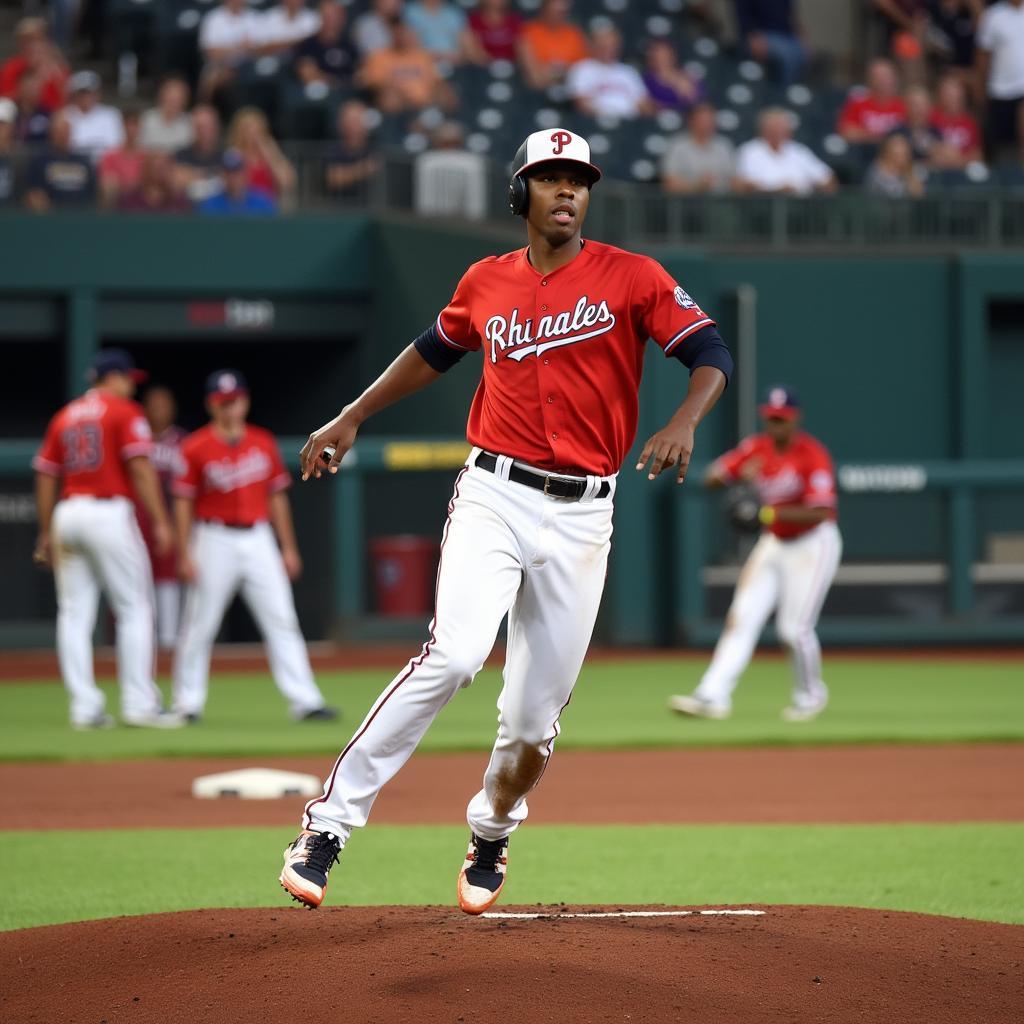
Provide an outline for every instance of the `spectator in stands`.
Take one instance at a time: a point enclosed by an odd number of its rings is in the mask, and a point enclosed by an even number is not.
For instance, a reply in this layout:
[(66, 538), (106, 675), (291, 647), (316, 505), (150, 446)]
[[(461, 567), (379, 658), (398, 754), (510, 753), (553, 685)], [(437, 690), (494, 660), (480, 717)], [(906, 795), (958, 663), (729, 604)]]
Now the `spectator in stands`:
[(365, 57), (376, 51), (390, 47), (392, 43), (392, 26), (402, 17), (403, 0), (372, 0), (371, 9), (357, 17), (353, 25), (353, 40), (360, 54)]
[(388, 114), (422, 110), (429, 105), (437, 104), (449, 109), (454, 105), (454, 98), (442, 80), (433, 57), (421, 47), (412, 27), (398, 20), (392, 25), (392, 45), (374, 51), (367, 57), (357, 75), (357, 81), (374, 95), (374, 104), (383, 112)]
[(436, 58), (454, 66), (469, 60), (479, 63), (486, 63), (486, 58), (473, 33), (469, 30), (467, 17), (463, 11), (449, 0), (411, 0), (406, 5), (404, 15), (405, 21), (414, 31), (421, 46)]
[(793, 127), (790, 112), (781, 108), (766, 108), (759, 116), (759, 136), (743, 144), (737, 152), (737, 187), (738, 191), (787, 194), (801, 196), (816, 192), (833, 192), (836, 186), (836, 180), (831, 170), (806, 146), (792, 140)]
[(46, 24), (41, 18), (23, 18), (15, 28), (17, 52), (0, 66), (0, 96), (17, 99), (21, 80), (28, 75), (39, 80), (39, 106), (49, 114), (65, 105), (65, 85), (68, 75), (67, 67), (57, 48), (48, 39)]
[(880, 17), (886, 32), (888, 49), (893, 59), (899, 63), (905, 80), (920, 81), (924, 76), (924, 59), (929, 26), (929, 10), (930, 0), (868, 0)]
[(278, 5), (265, 12), (260, 20), (260, 40), (259, 49), (261, 53), (271, 55), (278, 54), (291, 50), (303, 41), (315, 35), (320, 29), (321, 18), (317, 12), (306, 7), (305, 0), (282, 0)]
[(256, 55), (261, 43), (261, 14), (247, 8), (247, 0), (223, 0), (222, 4), (205, 15), (200, 26), (199, 45), (204, 60), (198, 93), (206, 102), (220, 95), (234, 80), (238, 68)]
[(229, 149), (223, 154), (221, 175), (222, 185), (220, 190), (199, 204), (199, 211), (206, 214), (229, 215), (271, 215), (277, 212), (277, 204), (271, 195), (264, 191), (252, 188), (248, 183), (248, 170), (245, 158), (239, 150)]
[(190, 205), (183, 195), (174, 188), (172, 175), (173, 167), (171, 156), (163, 150), (148, 151), (144, 156), (140, 180), (135, 188), (122, 194), (117, 202), (117, 209), (122, 212), (145, 213), (183, 213), (189, 211)]
[(571, 66), (588, 56), (587, 40), (580, 28), (569, 20), (570, 0), (543, 0), (538, 17), (526, 23), (522, 29), (518, 54), (523, 75), (528, 86), (535, 89), (547, 89), (563, 81)]
[(28, 172), (25, 202), (28, 208), (37, 212), (44, 212), (57, 208), (80, 208), (93, 206), (96, 196), (96, 179), (92, 161), (71, 149), (71, 124), (65, 111), (58, 111), (51, 117), (49, 146), (31, 161)]
[(871, 61), (867, 70), (867, 89), (852, 90), (840, 113), (837, 128), (839, 134), (848, 142), (854, 144), (876, 144), (906, 122), (906, 105), (899, 93), (899, 80), (895, 66), (887, 59), (882, 58)]
[(734, 0), (736, 14), (740, 37), (749, 56), (758, 62), (773, 65), (783, 85), (790, 85), (800, 79), (807, 65), (808, 51), (801, 37), (794, 7), (795, 0)]
[(972, 72), (975, 58), (975, 37), (978, 21), (984, 8), (984, 0), (930, 0), (929, 13), (931, 24), (930, 37), (943, 62), (966, 80)]
[(630, 119), (653, 112), (654, 106), (640, 73), (633, 67), (621, 61), (622, 42), (620, 34), (610, 21), (600, 21), (593, 30), (591, 36), (591, 56), (574, 63), (569, 70), (566, 82), (569, 94), (575, 101), (578, 110), (588, 116)]
[(523, 23), (520, 14), (515, 10), (510, 8), (509, 0), (480, 0), (479, 4), (469, 15), (469, 27), (476, 37), (480, 48), (489, 60), (503, 60), (515, 63)]
[(930, 123), (938, 135), (948, 154), (948, 166), (963, 167), (969, 163), (983, 160), (980, 129), (976, 120), (967, 108), (966, 92), (962, 81), (954, 74), (949, 74), (940, 81), (937, 91), (937, 103), (930, 115)]
[(932, 111), (932, 100), (929, 91), (923, 86), (912, 86), (905, 92), (906, 119), (904, 124), (895, 130), (906, 138), (910, 144), (913, 161), (923, 166), (933, 166), (942, 147), (939, 133), (931, 123)]
[(663, 156), (661, 171), (663, 188), (670, 194), (726, 193), (732, 187), (735, 175), (735, 151), (732, 142), (717, 132), (716, 111), (713, 105), (707, 102), (700, 102), (690, 110), (687, 121), (687, 132), (677, 137)]
[(336, 121), (337, 141), (333, 143), (328, 151), (325, 170), (325, 190), (333, 199), (365, 198), (367, 181), (376, 173), (380, 166), (380, 160), (370, 135), (368, 109), (360, 100), (350, 100), (339, 108)]
[(106, 208), (116, 207), (120, 198), (137, 188), (141, 179), (144, 153), (140, 143), (141, 125), (139, 113), (130, 110), (123, 115), (124, 141), (120, 147), (106, 151), (99, 163), (99, 189), (101, 204)]
[(866, 174), (865, 190), (871, 194), (891, 198), (918, 198), (924, 194), (924, 183), (914, 166), (912, 149), (906, 135), (896, 132), (885, 139), (879, 148), (878, 155)]
[(414, 167), (414, 207), (417, 213), (428, 216), (456, 216), (479, 221), (486, 215), (487, 199), (486, 164), (483, 156), (464, 149), (464, 136), (461, 127), (453, 122), (445, 122), (436, 129), (431, 140), (431, 149), (417, 156)]
[(294, 67), (296, 75), (304, 85), (319, 81), (331, 89), (347, 86), (352, 80), (357, 60), (357, 54), (345, 31), (346, 13), (344, 6), (334, 0), (325, 0), (320, 5), (320, 26), (317, 33), (301, 42), (296, 49)]
[(703, 81), (693, 77), (684, 69), (680, 67), (674, 46), (667, 39), (652, 39), (647, 45), (645, 69), (643, 73), (643, 80), (651, 100), (657, 108), (686, 111), (707, 97)]
[(244, 107), (236, 113), (227, 131), (227, 144), (230, 149), (240, 153), (244, 159), (248, 186), (255, 191), (261, 191), (278, 201), (292, 192), (296, 183), (295, 170), (273, 137), (265, 114), (256, 107)]
[(73, 149), (88, 156), (96, 163), (108, 150), (120, 147), (124, 140), (124, 131), (121, 113), (115, 107), (100, 103), (100, 77), (95, 71), (85, 70), (74, 73), (68, 81), (70, 101), (65, 111), (71, 130), (71, 144)]
[(45, 143), (49, 140), (50, 122), (52, 112), (43, 106), (41, 100), (43, 81), (38, 75), (27, 74), (22, 76), (18, 83), (16, 98), (18, 116), (15, 128), (15, 135), (19, 143), (28, 146)]
[(223, 156), (220, 119), (216, 110), (211, 105), (201, 104), (194, 107), (191, 118), (194, 138), (192, 145), (176, 153), (174, 173), (176, 188), (184, 192), (193, 203), (198, 205), (221, 189), (221, 168)]
[(16, 105), (9, 98), (3, 97), (0, 101), (0, 208), (10, 205), (15, 200), (15, 175), (11, 155), (17, 111)]
[(978, 94), (988, 96), (987, 127), (994, 155), (998, 157), (1013, 149), (1016, 159), (1024, 160), (1024, 0), (999, 0), (984, 12), (980, 20), (976, 39)]
[(190, 146), (193, 141), (192, 123), (188, 111), (191, 90), (185, 79), (175, 74), (165, 79), (160, 86), (157, 96), (157, 105), (141, 115), (140, 144), (144, 149), (157, 149), (165, 152), (172, 153)]

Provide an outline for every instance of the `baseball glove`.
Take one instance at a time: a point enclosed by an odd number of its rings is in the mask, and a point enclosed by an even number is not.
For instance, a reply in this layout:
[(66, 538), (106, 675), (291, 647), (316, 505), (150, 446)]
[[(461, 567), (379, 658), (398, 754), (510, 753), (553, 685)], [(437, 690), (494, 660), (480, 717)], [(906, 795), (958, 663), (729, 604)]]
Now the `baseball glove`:
[(759, 531), (761, 525), (759, 517), (761, 504), (757, 492), (751, 483), (739, 483), (729, 488), (726, 493), (724, 505), (727, 517), (734, 528), (740, 532), (747, 533), (755, 533)]

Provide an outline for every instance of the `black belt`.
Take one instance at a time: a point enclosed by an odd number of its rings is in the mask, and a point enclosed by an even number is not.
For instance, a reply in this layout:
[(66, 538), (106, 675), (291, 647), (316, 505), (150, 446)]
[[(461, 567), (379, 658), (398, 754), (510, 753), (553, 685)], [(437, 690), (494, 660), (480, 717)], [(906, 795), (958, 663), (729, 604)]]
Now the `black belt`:
[(253, 528), (257, 524), (251, 523), (228, 522), (213, 518), (201, 518), (197, 521), (207, 524), (215, 525), (234, 530), (248, 530)]
[[(579, 501), (587, 490), (587, 481), (582, 479), (569, 479), (556, 475), (542, 475), (524, 468), (519, 464), (513, 462), (507, 478), (517, 483), (542, 491), (548, 496), (571, 501)], [(495, 472), (498, 456), (482, 451), (474, 461), (475, 466), (489, 472)], [(604, 479), (595, 494), (594, 498), (605, 498), (611, 493), (611, 487), (608, 481)]]

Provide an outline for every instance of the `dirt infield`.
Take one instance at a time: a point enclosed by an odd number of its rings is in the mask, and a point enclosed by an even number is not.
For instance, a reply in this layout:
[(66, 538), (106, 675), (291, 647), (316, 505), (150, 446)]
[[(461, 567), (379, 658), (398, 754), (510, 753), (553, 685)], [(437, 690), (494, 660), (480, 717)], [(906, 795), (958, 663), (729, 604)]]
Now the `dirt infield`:
[(763, 916), (503, 920), (471, 919), (448, 908), (373, 907), (318, 910), (213, 910), (88, 922), (0, 933), (0, 1018), (21, 1024), (172, 1024), (300, 1021), (304, 1024), (528, 1022), (779, 1022), (926, 1021), (930, 1024), (1017, 1024), (1023, 999), (1021, 927), (890, 912), (840, 908), (765, 907)]
[[(560, 752), (530, 803), (532, 823), (727, 823), (1024, 821), (1024, 744), (965, 745), (621, 752)], [(189, 790), (195, 776), (254, 764), (226, 759), (181, 760), (67, 764), (0, 763), (0, 829), (52, 829), (287, 825), (296, 823), (303, 801), (196, 800)], [(373, 822), (439, 824), (464, 822), (466, 802), (478, 786), (488, 755), (417, 755), (382, 793), (374, 809)], [(320, 778), (330, 770), (330, 759), (261, 759), (259, 765), (310, 772)]]

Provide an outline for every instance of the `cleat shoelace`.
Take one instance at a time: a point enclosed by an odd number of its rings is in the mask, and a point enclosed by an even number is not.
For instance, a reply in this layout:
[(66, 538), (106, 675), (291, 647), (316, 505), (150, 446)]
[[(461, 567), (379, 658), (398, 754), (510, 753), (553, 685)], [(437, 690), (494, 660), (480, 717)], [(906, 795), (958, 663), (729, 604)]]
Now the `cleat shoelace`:
[(340, 845), (334, 835), (329, 833), (321, 833), (311, 838), (307, 838), (305, 863), (310, 867), (322, 873), (326, 876), (333, 865), (338, 862), (340, 853)]
[(490, 841), (475, 837), (475, 852), (474, 865), (478, 870), (496, 872), (498, 863), (503, 854), (506, 844), (504, 840)]

